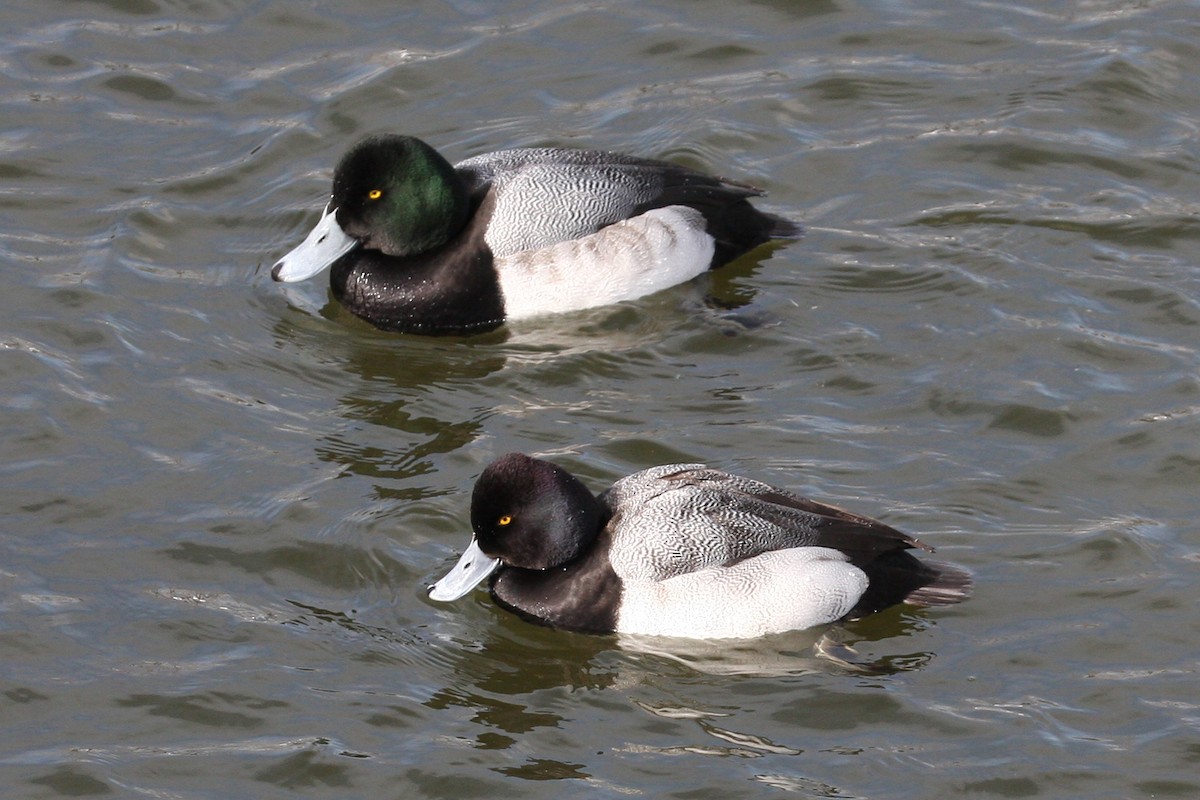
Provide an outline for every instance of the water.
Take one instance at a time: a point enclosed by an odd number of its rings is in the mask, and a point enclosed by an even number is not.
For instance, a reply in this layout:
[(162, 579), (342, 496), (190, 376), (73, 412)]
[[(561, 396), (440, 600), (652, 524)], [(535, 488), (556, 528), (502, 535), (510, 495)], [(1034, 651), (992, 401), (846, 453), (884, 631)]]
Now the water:
[[(1200, 789), (1200, 707), (1196, 698), (1200, 382), (1197, 378), (1200, 12), (1195, 3), (508, 3), (239, 3), (9, 2), (0, 39), (1, 491), (0, 496), (0, 783), (5, 797), (712, 797), (1194, 797)], [(376, 333), (331, 305), (323, 280), (282, 288), (267, 273), (315, 220), (336, 156), (362, 134), (386, 130), (420, 135), (455, 159), (510, 145), (576, 144), (662, 157), (765, 186), (768, 209), (804, 220), (807, 238), (652, 298), (458, 340)], [(727, 645), (626, 641), (541, 630), (496, 609), (482, 593), (442, 606), (422, 594), (466, 543), (468, 490), (486, 462), (511, 449), (552, 456), (598, 489), (622, 474), (670, 460), (701, 461), (800, 490), (912, 531), (976, 573), (976, 598), (951, 610), (894, 609), (819, 639), (816, 631)], [(817, 655), (851, 646), (863, 668)]]

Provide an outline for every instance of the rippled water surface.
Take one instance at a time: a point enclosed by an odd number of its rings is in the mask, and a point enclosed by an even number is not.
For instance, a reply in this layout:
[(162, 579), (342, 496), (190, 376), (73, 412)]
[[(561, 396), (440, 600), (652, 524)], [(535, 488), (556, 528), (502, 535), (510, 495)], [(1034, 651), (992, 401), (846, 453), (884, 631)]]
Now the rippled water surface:
[[(0, 471), (0, 784), (6, 797), (328, 798), (387, 797), (1195, 797), (1200, 791), (1199, 657), (1200, 331), (1200, 5), (1180, 2), (933, 2), (343, 2), (7, 2), (0, 40)], [(316, 220), (336, 157), (362, 134), (388, 130), (420, 135), (454, 159), (513, 145), (597, 146), (677, 161), (767, 187), (766, 208), (805, 221), (807, 237), (642, 301), (514, 326), (477, 338), (432, 339), (375, 332), (330, 304), (324, 278), (281, 288), (268, 269)], [(843, 628), (716, 645), (579, 636), (538, 628), (497, 610), (482, 591), (454, 604), (431, 604), (422, 591), (466, 546), (468, 490), (486, 462), (511, 449), (552, 456), (598, 489), (622, 474), (670, 460), (702, 461), (818, 496), (912, 531), (976, 574), (977, 596), (950, 610), (895, 609)]]

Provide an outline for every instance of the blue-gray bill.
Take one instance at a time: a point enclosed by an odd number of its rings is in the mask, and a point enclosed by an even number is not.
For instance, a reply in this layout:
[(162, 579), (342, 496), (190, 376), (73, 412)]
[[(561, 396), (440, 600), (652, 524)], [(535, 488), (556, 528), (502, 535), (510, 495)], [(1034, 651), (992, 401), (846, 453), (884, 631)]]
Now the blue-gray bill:
[(302, 281), (319, 273), (355, 247), (359, 243), (343, 232), (335, 217), (336, 210), (327, 205), (321, 217), (304, 241), (278, 261), (272, 269), (272, 277), (275, 281), (288, 282)]
[(429, 587), (429, 595), (431, 599), (439, 601), (452, 601), (465, 595), (486, 578), (501, 564), (500, 559), (486, 556), (473, 538), (470, 544), (454, 567), (441, 579)]

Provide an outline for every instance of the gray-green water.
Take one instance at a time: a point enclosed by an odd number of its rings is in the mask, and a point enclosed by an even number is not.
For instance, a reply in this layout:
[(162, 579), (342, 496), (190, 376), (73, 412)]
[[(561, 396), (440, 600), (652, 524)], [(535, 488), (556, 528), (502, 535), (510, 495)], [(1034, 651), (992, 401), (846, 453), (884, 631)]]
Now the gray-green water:
[[(1200, 793), (1198, 336), (1200, 280), (1200, 5), (1180, 2), (965, 2), (323, 3), (16, 0), (0, 11), (0, 448), (0, 793), (6, 798), (85, 796), (192, 798), (569, 797), (1193, 797)], [(620, 475), (667, 460), (698, 460), (810, 493), (913, 531), (977, 574), (976, 598), (952, 610), (892, 610), (839, 633), (883, 674), (859, 674), (814, 657), (810, 633), (717, 647), (643, 646), (540, 629), (498, 611), (481, 592), (450, 606), (430, 603), (422, 592), (466, 544), (468, 489), (489, 459), (513, 448), (554, 457), (598, 488)], [(570, 143), (669, 158), (767, 187), (769, 209), (805, 220), (807, 239), (649, 299), (462, 340), (382, 335), (329, 306), (324, 278), (289, 289), (270, 283), (268, 268), (315, 221), (336, 156), (362, 134), (390, 130), (420, 135), (455, 159), (504, 146)]]

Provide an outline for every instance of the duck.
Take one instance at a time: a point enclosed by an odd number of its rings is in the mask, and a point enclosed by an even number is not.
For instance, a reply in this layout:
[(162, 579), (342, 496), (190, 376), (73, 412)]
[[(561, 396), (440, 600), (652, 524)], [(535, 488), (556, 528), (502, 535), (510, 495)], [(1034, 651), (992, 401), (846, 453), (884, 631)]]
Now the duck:
[(444, 602), (458, 600), (487, 578), (491, 596), (498, 605), (532, 622), (569, 631), (710, 639), (752, 638), (860, 618), (901, 603), (919, 607), (947, 606), (966, 600), (972, 589), (972, 575), (958, 566), (919, 559), (909, 551), (934, 552), (927, 544), (884, 523), (751, 479), (690, 462), (656, 466), (619, 479), (597, 497), (577, 478), (553, 462), (511, 452), (490, 463), (476, 480), (470, 503), (471, 543), (447, 574), (427, 588), (431, 599)]
[(300, 282), (331, 266), (331, 293), (346, 309), (379, 329), (412, 333), (469, 334), (493, 330), (508, 321), (579, 310), (634, 299), (682, 283), (775, 239), (798, 239), (802, 228), (794, 222), (756, 209), (748, 200), (763, 194), (761, 190), (671, 163), (602, 151), (554, 147), (508, 149), (472, 157), (453, 165), (428, 143), (411, 136), (389, 134), (367, 137), (345, 153), (334, 170), (331, 196), (314, 228), (301, 243), (275, 263), (270, 274), (276, 282)]

